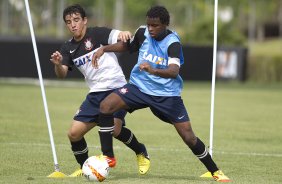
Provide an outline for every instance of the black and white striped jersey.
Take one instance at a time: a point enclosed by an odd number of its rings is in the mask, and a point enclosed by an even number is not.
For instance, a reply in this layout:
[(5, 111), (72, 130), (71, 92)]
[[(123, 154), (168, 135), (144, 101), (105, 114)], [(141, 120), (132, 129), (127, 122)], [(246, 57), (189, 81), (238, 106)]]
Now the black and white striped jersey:
[(92, 28), (87, 28), (86, 33), (82, 40), (77, 42), (73, 39), (68, 40), (61, 46), (60, 52), (63, 56), (63, 60), (62, 64), (68, 66), (70, 71), (74, 65), (84, 75), (86, 83), (89, 87), (91, 92), (107, 91), (121, 87), (126, 84), (126, 80), (121, 68), (119, 65), (118, 60), (116, 56), (113, 52), (107, 52), (98, 60), (99, 68), (97, 69), (93, 68), (91, 62), (93, 54), (95, 53), (97, 49), (104, 45), (116, 43), (120, 31), (103, 27), (90, 27)]

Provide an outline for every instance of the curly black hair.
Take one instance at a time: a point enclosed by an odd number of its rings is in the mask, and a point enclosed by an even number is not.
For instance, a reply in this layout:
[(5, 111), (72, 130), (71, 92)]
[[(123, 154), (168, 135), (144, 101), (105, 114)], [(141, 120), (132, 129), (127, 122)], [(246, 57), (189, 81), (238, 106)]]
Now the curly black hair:
[(170, 16), (168, 11), (167, 10), (164, 6), (154, 6), (150, 8), (147, 12), (146, 17), (151, 18), (159, 18), (162, 24), (164, 24), (168, 26), (170, 22)]
[(85, 10), (78, 4), (73, 4), (75, 5), (71, 5), (64, 9), (63, 13), (63, 17), (64, 21), (66, 21), (65, 19), (67, 15), (75, 14), (77, 13), (81, 15), (81, 16), (83, 20), (86, 16)]

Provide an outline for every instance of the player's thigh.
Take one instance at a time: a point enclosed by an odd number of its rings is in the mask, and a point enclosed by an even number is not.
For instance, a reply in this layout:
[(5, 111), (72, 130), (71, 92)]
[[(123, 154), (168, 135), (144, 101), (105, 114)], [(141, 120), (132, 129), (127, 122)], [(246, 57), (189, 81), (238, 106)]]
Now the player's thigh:
[(154, 115), (158, 117), (161, 120), (165, 122), (172, 123), (184, 122), (189, 121), (189, 118), (188, 113), (183, 103), (183, 99), (182, 101), (181, 97), (176, 96), (170, 97), (159, 97), (151, 96), (147, 102), (149, 105), (150, 103), (150, 108)]
[(113, 113), (121, 109), (126, 109), (128, 108), (126, 104), (122, 99), (120, 96), (115, 93), (112, 93), (109, 95), (101, 102), (100, 107), (100, 112), (107, 114)]
[(96, 123), (87, 123), (79, 121), (74, 120), (72, 123), (70, 128), (68, 132), (68, 136), (71, 141), (77, 141), (81, 139), (87, 132), (97, 125)]

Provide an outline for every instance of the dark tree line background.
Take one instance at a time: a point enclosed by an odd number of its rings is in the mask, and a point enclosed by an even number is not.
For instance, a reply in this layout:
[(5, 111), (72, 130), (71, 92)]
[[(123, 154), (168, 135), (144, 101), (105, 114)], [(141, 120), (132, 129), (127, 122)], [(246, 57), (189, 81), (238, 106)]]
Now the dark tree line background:
[[(213, 42), (213, 29), (214, 1), (212, 0), (149, 0), (53, 0), (29, 0), (35, 31), (37, 37), (45, 37), (55, 39), (63, 39), (69, 36), (68, 32), (64, 29), (64, 23), (62, 19), (62, 11), (68, 5), (75, 3), (80, 3), (87, 11), (89, 18), (89, 25), (98, 26), (105, 26), (134, 32), (140, 25), (145, 24), (145, 14), (149, 7), (153, 5), (158, 4), (166, 6), (170, 12), (171, 16), (171, 23), (170, 28), (176, 30), (180, 35), (184, 44), (190, 44), (211, 45)], [(282, 0), (219, 0), (218, 17), (218, 43), (228, 45), (243, 45), (250, 41), (263, 40), (268, 36), (282, 37)], [(1, 28), (0, 33), (0, 37), (29, 36), (29, 32), (24, 4), (24, 0), (0, 0), (1, 17), (0, 22)], [(272, 32), (269, 36), (266, 32), (268, 27), (272, 28)]]

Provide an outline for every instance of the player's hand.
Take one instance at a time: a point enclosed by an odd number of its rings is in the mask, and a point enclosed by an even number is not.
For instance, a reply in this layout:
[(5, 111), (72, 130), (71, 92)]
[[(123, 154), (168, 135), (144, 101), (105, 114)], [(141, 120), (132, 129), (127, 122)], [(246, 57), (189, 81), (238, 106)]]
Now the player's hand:
[(61, 65), (62, 63), (63, 58), (60, 52), (57, 51), (55, 52), (51, 55), (50, 61), (55, 65)]
[(144, 71), (143, 70), (151, 74), (153, 74), (153, 70), (151, 66), (148, 62), (143, 62), (145, 63), (141, 63), (139, 66), (140, 71)]
[(98, 61), (100, 58), (104, 53), (104, 51), (102, 47), (100, 48), (93, 54), (91, 64), (92, 62), (92, 67), (95, 67), (93, 68), (98, 69)]
[(123, 42), (127, 42), (127, 40), (130, 40), (132, 36), (131, 32), (127, 31), (121, 31), (118, 36), (118, 40), (119, 40)]

